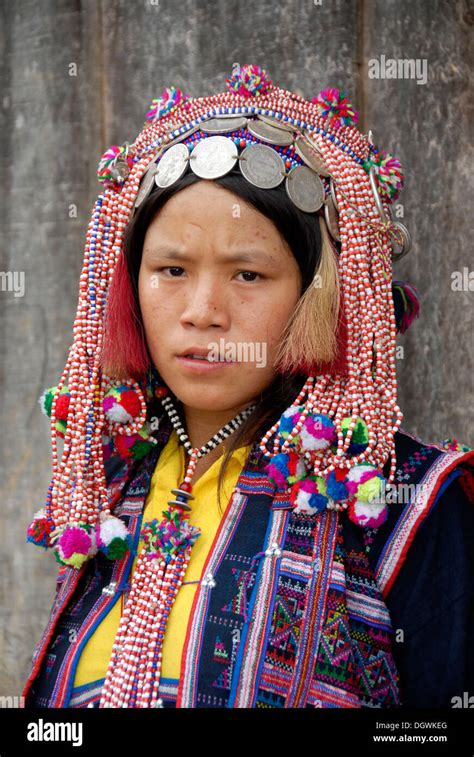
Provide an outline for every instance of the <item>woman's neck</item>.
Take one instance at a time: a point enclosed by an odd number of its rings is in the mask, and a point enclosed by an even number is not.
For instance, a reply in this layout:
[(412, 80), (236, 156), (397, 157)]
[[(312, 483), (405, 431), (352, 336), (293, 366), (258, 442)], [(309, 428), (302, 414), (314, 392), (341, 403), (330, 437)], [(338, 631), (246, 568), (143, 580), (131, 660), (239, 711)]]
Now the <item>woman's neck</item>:
[(234, 418), (251, 403), (249, 401), (234, 408), (221, 411), (207, 411), (189, 407), (183, 405), (183, 413), (185, 418), (186, 430), (189, 439), (193, 447), (199, 448), (208, 442), (223, 426)]

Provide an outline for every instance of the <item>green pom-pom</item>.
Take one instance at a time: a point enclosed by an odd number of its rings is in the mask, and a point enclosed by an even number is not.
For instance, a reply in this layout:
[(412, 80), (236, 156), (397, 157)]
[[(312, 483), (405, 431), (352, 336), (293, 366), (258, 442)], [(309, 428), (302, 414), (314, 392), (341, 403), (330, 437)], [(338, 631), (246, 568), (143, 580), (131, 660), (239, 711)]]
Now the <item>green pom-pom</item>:
[[(364, 420), (360, 417), (356, 419), (356, 424), (353, 431), (351, 440), (351, 444), (364, 445), (368, 445), (368, 431), (367, 426)], [(341, 426), (343, 434), (344, 440), (351, 422), (351, 417), (347, 417), (342, 419)]]
[(154, 445), (149, 442), (144, 440), (140, 441), (137, 440), (133, 445), (131, 450), (132, 454), (132, 458), (136, 460), (140, 460), (147, 455), (150, 449)]
[(127, 541), (120, 537), (114, 537), (107, 547), (107, 552), (106, 556), (110, 559), (121, 559), (129, 549)]
[(42, 412), (49, 418), (51, 417), (52, 405), (53, 400), (58, 386), (54, 386), (44, 391), (39, 400)]

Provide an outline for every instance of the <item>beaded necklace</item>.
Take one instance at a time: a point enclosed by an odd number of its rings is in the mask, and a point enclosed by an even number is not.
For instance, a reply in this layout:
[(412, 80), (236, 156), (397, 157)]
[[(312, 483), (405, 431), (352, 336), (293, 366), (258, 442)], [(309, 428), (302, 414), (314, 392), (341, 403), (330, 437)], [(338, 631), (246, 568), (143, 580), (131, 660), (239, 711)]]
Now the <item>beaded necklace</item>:
[(189, 456), (184, 478), (177, 489), (172, 489), (173, 499), (168, 500), (168, 509), (163, 511), (163, 520), (154, 519), (144, 523), (141, 534), (144, 544), (137, 561), (129, 593), (113, 646), (99, 707), (162, 707), (162, 700), (158, 697), (163, 641), (168, 618), (178, 592), (183, 582), (193, 545), (201, 532), (199, 528), (189, 524), (190, 506), (189, 501), (193, 499), (191, 483), (198, 460), (217, 447), (220, 443), (234, 432), (255, 409), (256, 404), (252, 403), (216, 432), (211, 439), (199, 448), (193, 447), (169, 395), (164, 395), (161, 402)]

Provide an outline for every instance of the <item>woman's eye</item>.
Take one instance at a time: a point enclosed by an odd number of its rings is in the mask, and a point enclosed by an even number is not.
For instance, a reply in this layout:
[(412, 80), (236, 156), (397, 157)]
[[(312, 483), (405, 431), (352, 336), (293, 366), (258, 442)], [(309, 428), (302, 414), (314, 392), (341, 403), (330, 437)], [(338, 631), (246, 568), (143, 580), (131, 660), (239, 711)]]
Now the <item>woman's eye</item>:
[[(244, 271), (237, 274), (247, 277), (259, 277), (261, 278), (260, 274), (257, 273), (252, 271)], [(256, 279), (254, 278), (245, 278), (245, 281), (253, 281)]]
[(181, 267), (164, 267), (166, 268), (161, 268), (160, 267), (159, 272), (166, 271), (170, 271), (171, 273), (170, 272), (171, 277), (178, 277), (179, 273), (175, 276), (175, 272), (181, 272), (185, 270)]

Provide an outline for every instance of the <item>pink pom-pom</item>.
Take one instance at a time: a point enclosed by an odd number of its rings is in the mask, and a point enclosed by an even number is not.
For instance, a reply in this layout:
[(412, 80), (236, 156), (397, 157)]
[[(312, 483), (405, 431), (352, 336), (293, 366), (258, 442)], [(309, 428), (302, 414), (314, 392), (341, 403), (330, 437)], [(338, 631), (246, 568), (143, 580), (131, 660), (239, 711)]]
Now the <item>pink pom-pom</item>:
[(97, 547), (94, 528), (84, 523), (68, 524), (64, 529), (54, 545), (54, 550), (57, 561), (61, 564), (79, 568), (88, 559), (97, 553)]

